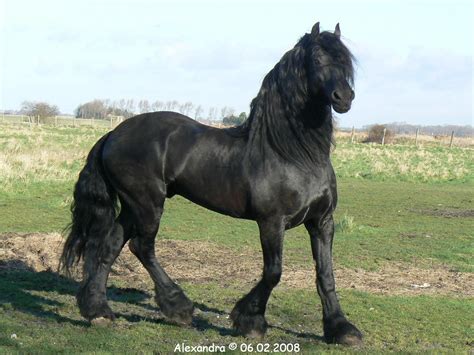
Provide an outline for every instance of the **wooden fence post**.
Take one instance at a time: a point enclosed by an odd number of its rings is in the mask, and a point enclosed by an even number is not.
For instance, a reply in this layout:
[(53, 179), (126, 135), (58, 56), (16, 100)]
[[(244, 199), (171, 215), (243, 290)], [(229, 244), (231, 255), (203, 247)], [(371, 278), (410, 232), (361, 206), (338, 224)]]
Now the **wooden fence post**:
[(382, 143), (382, 147), (384, 145), (386, 132), (386, 128), (384, 128), (383, 133), (382, 140), (381, 145)]
[(450, 148), (452, 148), (453, 143), (454, 131), (454, 129), (451, 134), (450, 142), (449, 147)]
[(416, 131), (415, 142), (415, 146), (417, 146), (418, 142), (419, 127), (418, 129), (417, 127)]
[(354, 140), (354, 126), (352, 126), (351, 137), (351, 144), (353, 144)]
[(55, 116), (55, 127), (57, 127), (58, 123), (58, 118), (56, 114)]

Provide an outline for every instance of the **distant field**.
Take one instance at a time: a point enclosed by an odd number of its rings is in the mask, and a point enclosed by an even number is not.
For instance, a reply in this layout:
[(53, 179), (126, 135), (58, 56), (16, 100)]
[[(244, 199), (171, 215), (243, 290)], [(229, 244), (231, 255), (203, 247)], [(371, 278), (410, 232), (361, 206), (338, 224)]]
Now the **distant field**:
[[(183, 328), (167, 324), (153, 303), (151, 281), (137, 261), (127, 253), (120, 259), (109, 283), (109, 297), (113, 308), (119, 315), (118, 321), (110, 328), (91, 327), (79, 316), (73, 296), (78, 283), (55, 274), (55, 267), (61, 238), (58, 234), (68, 222), (72, 188), (87, 153), (93, 144), (109, 128), (12, 125), (0, 123), (0, 352), (35, 352), (39, 351), (84, 352), (172, 352), (177, 342), (184, 342), (191, 345), (242, 343), (247, 340), (232, 335), (228, 314), (237, 299), (249, 290), (259, 274), (260, 250), (256, 225), (252, 222), (237, 220), (210, 212), (179, 197), (168, 200), (159, 236), (158, 253), (172, 276), (177, 279), (198, 306), (193, 327)], [(364, 351), (378, 353), (382, 351), (411, 352), (420, 351), (449, 352), (466, 352), (472, 350), (474, 338), (472, 324), (474, 268), (472, 257), (474, 250), (474, 172), (472, 148), (404, 144), (386, 145), (350, 144), (346, 135), (341, 135), (332, 156), (338, 177), (340, 200), (336, 216), (337, 232), (334, 248), (337, 279), (340, 299), (348, 315), (365, 334)], [(314, 275), (308, 238), (303, 227), (287, 232), (284, 251), (285, 267), (283, 280), (271, 298), (267, 313), (271, 327), (265, 341), (299, 343), (305, 352), (339, 352), (347, 349), (322, 343), (321, 308), (314, 287)]]
[(397, 144), (381, 146), (380, 144), (370, 144), (342, 142), (338, 144), (333, 155), (333, 162), (337, 175), (341, 177), (352, 177), (377, 180), (386, 180), (430, 182), (444, 182), (449, 181), (460, 182), (472, 179), (474, 168), (474, 160), (472, 155), (474, 148), (452, 148), (436, 146), (425, 146), (417, 147), (413, 145)]
[[(455, 147), (451, 149), (445, 146), (422, 145), (418, 147), (408, 144), (381, 145), (377, 144), (350, 143), (346, 135), (341, 134), (333, 153), (333, 161), (336, 172), (339, 177), (385, 180), (435, 182), (451, 181), (460, 182), (472, 179), (474, 168), (473, 149), (468, 147)], [(0, 158), (0, 182), (7, 185), (21, 181), (69, 181), (75, 178), (82, 164), (82, 160), (86, 155), (93, 143), (109, 129), (108, 127), (90, 127), (86, 126), (76, 127), (33, 126), (0, 124), (0, 148), (4, 154)]]

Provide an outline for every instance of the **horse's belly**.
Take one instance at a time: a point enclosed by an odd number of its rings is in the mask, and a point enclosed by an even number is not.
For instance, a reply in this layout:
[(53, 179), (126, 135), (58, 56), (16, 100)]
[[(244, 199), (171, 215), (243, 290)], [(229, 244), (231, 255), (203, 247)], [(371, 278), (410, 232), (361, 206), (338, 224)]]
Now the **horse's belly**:
[(247, 207), (247, 199), (245, 191), (238, 186), (230, 186), (229, 182), (225, 185), (219, 184), (211, 180), (206, 182), (197, 178), (194, 181), (178, 182), (173, 186), (171, 186), (172, 194), (177, 194), (182, 196), (199, 205), (216, 212), (238, 218), (249, 218), (250, 214)]

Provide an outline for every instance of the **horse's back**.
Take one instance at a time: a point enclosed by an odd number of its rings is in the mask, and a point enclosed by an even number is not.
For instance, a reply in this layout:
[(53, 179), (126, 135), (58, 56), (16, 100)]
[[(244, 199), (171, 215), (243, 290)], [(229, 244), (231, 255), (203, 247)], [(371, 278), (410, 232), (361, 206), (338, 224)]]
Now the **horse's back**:
[(244, 141), (240, 138), (233, 137), (224, 130), (201, 124), (183, 115), (172, 112), (156, 112), (133, 117), (116, 128), (109, 136), (104, 146), (102, 157), (104, 166), (114, 181), (117, 189), (130, 190), (144, 189), (148, 190), (157, 188), (164, 194), (169, 197), (175, 194), (181, 195), (203, 206), (228, 215), (237, 216), (245, 216), (248, 196), (245, 192), (249, 189), (243, 178), (242, 159), (244, 148)]
[(165, 111), (147, 113), (135, 116), (125, 121), (114, 129), (111, 135), (113, 140), (119, 140), (123, 139), (132, 140), (137, 139), (143, 142), (146, 139), (153, 141), (158, 141), (171, 132), (178, 130), (191, 133), (206, 129), (206, 126), (184, 115), (175, 112)]
[[(154, 112), (139, 115), (126, 120), (112, 131), (104, 145), (102, 155), (103, 164), (109, 175), (113, 176), (118, 180), (142, 180), (142, 182), (157, 178), (165, 181), (169, 175), (173, 173), (170, 169), (164, 170), (170, 160), (176, 160), (178, 156), (185, 156), (188, 152), (200, 131), (204, 129), (202, 125), (183, 115), (172, 112)], [(174, 143), (170, 145), (170, 141), (179, 141), (183, 144)]]

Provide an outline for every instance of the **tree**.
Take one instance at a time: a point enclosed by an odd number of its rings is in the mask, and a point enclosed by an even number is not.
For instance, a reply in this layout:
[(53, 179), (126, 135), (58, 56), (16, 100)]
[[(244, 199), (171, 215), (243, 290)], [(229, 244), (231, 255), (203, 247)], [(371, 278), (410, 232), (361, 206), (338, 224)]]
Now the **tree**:
[(117, 107), (113, 108), (114, 107), (109, 107), (107, 114), (110, 115), (108, 114), (115, 116), (121, 116), (125, 118), (129, 118), (133, 116), (134, 115), (133, 112), (127, 111), (126, 109), (122, 109)]
[(192, 102), (188, 101), (183, 104), (179, 105), (179, 112), (185, 115), (189, 116), (190, 112), (192, 111), (193, 107), (194, 106)]
[(202, 112), (203, 112), (203, 109), (201, 105), (199, 105), (194, 108), (194, 119), (197, 120)]
[(148, 101), (149, 100), (143, 99), (145, 100), (140, 100), (138, 103), (138, 108), (140, 113), (145, 113), (150, 112), (150, 105)]
[(155, 100), (152, 104), (151, 107), (153, 111), (159, 111), (164, 107), (164, 103), (163, 102), (159, 100)]
[(209, 120), (213, 120), (217, 114), (217, 108), (215, 107), (210, 107), (208, 111), (208, 118)]
[(127, 118), (132, 117), (135, 111), (135, 106), (134, 99), (128, 99), (126, 103), (126, 111), (130, 113), (130, 115), (128, 116), (125, 117)]
[(164, 110), (168, 111), (172, 111), (174, 108), (175, 102), (177, 101), (166, 101), (164, 105)]
[(117, 104), (117, 108), (121, 110), (123, 112), (125, 112), (126, 111), (126, 107), (127, 103), (125, 99), (120, 99)]
[(225, 106), (221, 108), (221, 117), (222, 119), (226, 117), (226, 116), (230, 116), (231, 115), (228, 111), (228, 110), (227, 106)]
[(175, 100), (171, 100), (173, 101), (167, 101), (166, 104), (166, 109), (169, 111), (175, 111), (177, 108), (179, 104), (179, 102)]
[(92, 101), (87, 102), (78, 106), (75, 111), (75, 116), (78, 118), (86, 118), (103, 119), (107, 115), (109, 108), (105, 103), (105, 102), (101, 100), (96, 99)]
[(59, 114), (59, 110), (57, 106), (49, 104), (45, 102), (24, 101), (22, 104), (21, 109), (22, 114), (25, 114), (29, 116), (38, 117), (43, 122), (45, 118), (55, 116)]

